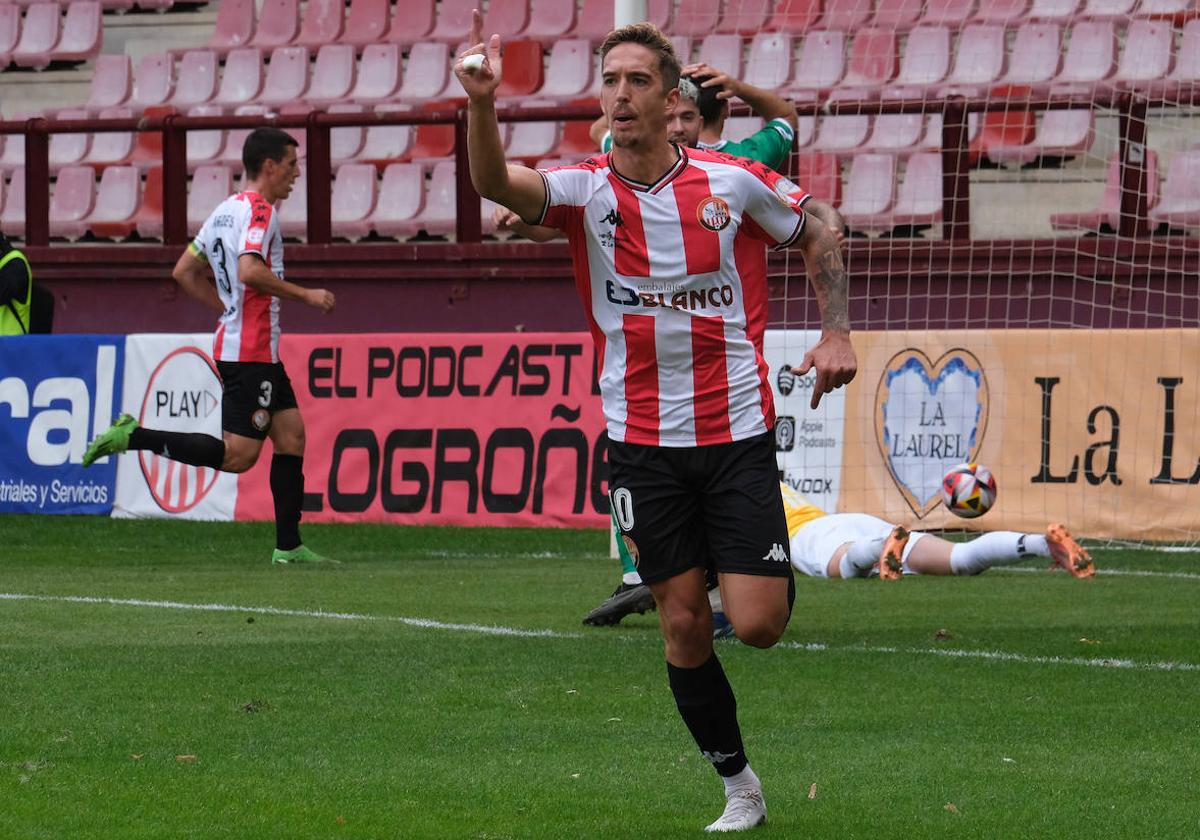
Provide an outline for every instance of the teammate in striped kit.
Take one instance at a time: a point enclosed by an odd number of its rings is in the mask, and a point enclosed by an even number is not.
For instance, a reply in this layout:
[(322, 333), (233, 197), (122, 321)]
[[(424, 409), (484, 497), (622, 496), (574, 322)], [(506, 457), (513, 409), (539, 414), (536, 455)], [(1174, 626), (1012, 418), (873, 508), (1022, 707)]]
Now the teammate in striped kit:
[(299, 534), (303, 488), (304, 427), (292, 386), (278, 355), (280, 298), (299, 301), (328, 313), (335, 307), (335, 295), (324, 289), (308, 289), (283, 280), (283, 246), (275, 203), (288, 196), (299, 173), (296, 139), (276, 128), (253, 130), (242, 146), (247, 180), (246, 190), (227, 198), (213, 211), (174, 268), (173, 275), (188, 294), (221, 314), (212, 350), (223, 384), (221, 439), (202, 434), (170, 432), (141, 428), (133, 416), (123, 413), (110, 428), (91, 442), (82, 460), (86, 467), (98, 458), (131, 450), (147, 450), (183, 463), (238, 473), (248, 470), (257, 462), (264, 440), (270, 436), (274, 450), (269, 477), (276, 515), (276, 544), (271, 563), (282, 564), (323, 562), (324, 558), (302, 545)]
[[(836, 238), (825, 224), (806, 225), (802, 190), (764, 166), (713, 152), (687, 150), (668, 142), (667, 122), (678, 99), (679, 65), (669, 41), (651, 24), (635, 24), (612, 32), (601, 47), (601, 105), (611, 124), (615, 150), (575, 166), (540, 172), (506, 164), (495, 112), (495, 91), (502, 73), (499, 36), (482, 43), (482, 18), (476, 11), (470, 41), (476, 43), (455, 62), (455, 71), (469, 97), (468, 143), (472, 181), (480, 194), (516, 212), (524, 221), (563, 229), (570, 240), (577, 286), (603, 366), (600, 384), (609, 437), (610, 499), (628, 546), (658, 603), (671, 690), (684, 723), (725, 784), (725, 811), (707, 831), (751, 829), (767, 819), (761, 783), (746, 759), (733, 692), (713, 651), (711, 616), (704, 583), (706, 568), (714, 568), (721, 580), (728, 615), (743, 643), (770, 648), (786, 629), (794, 591), (773, 443), (774, 408), (761, 346), (767, 319), (766, 246), (800, 248), (822, 311), (823, 335), (798, 368), (817, 371), (813, 400), (851, 380), (857, 367), (849, 337), (845, 272)], [(481, 66), (463, 59), (485, 55)]]

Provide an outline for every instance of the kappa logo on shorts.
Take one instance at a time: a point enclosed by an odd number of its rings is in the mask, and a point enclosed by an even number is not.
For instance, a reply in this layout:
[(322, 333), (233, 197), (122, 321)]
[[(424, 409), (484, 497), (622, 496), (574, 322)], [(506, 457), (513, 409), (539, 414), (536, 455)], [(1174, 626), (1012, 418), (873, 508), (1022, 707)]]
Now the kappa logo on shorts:
[(762, 560), (784, 563), (789, 563), (788, 553), (780, 543), (774, 543), (768, 553), (763, 556)]
[(251, 422), (255, 429), (259, 431), (265, 431), (269, 426), (271, 421), (270, 414), (266, 409), (259, 409), (254, 411), (251, 417)]
[(710, 195), (699, 204), (696, 212), (697, 218), (701, 225), (710, 230), (716, 232), (722, 230), (729, 225), (731, 218), (729, 205), (721, 198)]

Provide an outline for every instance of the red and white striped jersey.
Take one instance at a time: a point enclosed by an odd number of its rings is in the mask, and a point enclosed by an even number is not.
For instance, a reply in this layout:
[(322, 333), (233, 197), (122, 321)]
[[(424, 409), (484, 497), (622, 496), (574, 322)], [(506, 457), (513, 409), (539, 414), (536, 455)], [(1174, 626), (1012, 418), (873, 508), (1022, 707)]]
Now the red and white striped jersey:
[(613, 168), (610, 155), (598, 155), (578, 165), (542, 171), (548, 197), (540, 223), (562, 229), (570, 239), (577, 287), (602, 364), (600, 386), (610, 439), (629, 443), (675, 447), (711, 445), (748, 438), (773, 428), (775, 415), (762, 346), (768, 311), (765, 245), (785, 248), (799, 237), (806, 221), (802, 206), (808, 195), (793, 183), (759, 163), (711, 151), (681, 148), (679, 162), (653, 185), (629, 181)]
[(214, 337), (213, 358), (218, 361), (251, 362), (278, 362), (280, 299), (247, 287), (238, 276), (238, 259), (243, 254), (255, 254), (262, 257), (268, 267), (280, 278), (284, 275), (282, 239), (275, 208), (256, 192), (242, 192), (225, 199), (211, 214), (190, 246), (191, 253), (209, 262), (215, 276), (218, 293), (225, 308)]

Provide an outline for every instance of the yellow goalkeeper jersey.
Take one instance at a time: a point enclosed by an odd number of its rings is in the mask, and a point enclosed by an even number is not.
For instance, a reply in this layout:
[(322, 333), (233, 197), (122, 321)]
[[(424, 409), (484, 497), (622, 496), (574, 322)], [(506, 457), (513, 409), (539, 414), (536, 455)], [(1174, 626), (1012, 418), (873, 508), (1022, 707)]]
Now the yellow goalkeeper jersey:
[(806, 497), (785, 483), (780, 483), (787, 522), (789, 539), (793, 537), (803, 526), (816, 519), (827, 515), (823, 510), (809, 502)]

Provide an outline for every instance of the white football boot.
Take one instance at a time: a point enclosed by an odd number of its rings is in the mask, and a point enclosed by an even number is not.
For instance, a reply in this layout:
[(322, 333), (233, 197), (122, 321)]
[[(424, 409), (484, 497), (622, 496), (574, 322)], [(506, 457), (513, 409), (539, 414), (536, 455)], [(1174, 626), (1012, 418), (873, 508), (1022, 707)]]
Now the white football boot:
[(729, 795), (724, 812), (720, 818), (704, 828), (706, 832), (731, 832), (748, 830), (764, 824), (767, 819), (766, 805), (760, 789), (743, 789)]

